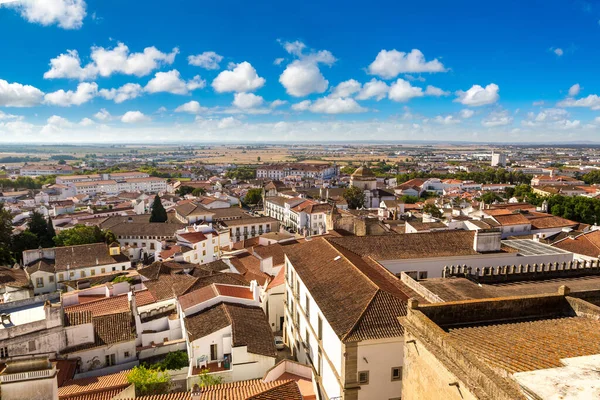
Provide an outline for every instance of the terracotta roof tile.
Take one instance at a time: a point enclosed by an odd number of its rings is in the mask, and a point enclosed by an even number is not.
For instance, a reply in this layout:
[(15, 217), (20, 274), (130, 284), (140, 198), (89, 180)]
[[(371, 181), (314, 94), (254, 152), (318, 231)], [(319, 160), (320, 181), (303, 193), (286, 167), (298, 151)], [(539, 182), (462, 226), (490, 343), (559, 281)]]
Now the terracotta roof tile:
[(135, 325), (131, 312), (123, 312), (118, 313), (93, 317), (92, 321), (94, 329), (94, 343), (86, 343), (64, 349), (61, 353), (67, 354), (89, 349), (113, 344), (128, 341), (132, 341), (136, 339), (135, 329)]
[(130, 307), (127, 294), (124, 294), (116, 296), (110, 297), (88, 302), (81, 304), (65, 307), (65, 312), (69, 312), (90, 311), (93, 316), (98, 316), (116, 313), (129, 311)]
[[(263, 382), (262, 380), (256, 379), (209, 386), (201, 389), (202, 400), (269, 400), (273, 399), (282, 400), (301, 400), (302, 396), (298, 397), (299, 391), (295, 393), (289, 385), (294, 384), (297, 389), (297, 384), (293, 381), (284, 381), (280, 380), (269, 382)], [(271, 392), (271, 390), (281, 388), (282, 392)], [(280, 396), (278, 397), (253, 397), (255, 396)]]
[(157, 301), (156, 299), (149, 290), (145, 289), (134, 292), (136, 306), (139, 307), (146, 305), (151, 304)]
[(198, 339), (231, 325), (232, 327), (232, 347), (247, 346), (248, 352), (267, 356), (271, 357), (275, 357), (277, 353), (274, 346), (274, 338), (269, 324), (263, 311), (260, 307), (247, 306), (239, 304), (225, 303), (219, 303), (219, 304), (193, 315), (187, 317), (183, 320), (191, 341)]
[(73, 396), (81, 396), (81, 395), (113, 390), (122, 390), (128, 387), (127, 377), (128, 371), (124, 371), (117, 373), (95, 377), (72, 380), (67, 381), (63, 386), (58, 389), (59, 400), (70, 398)]
[(89, 310), (71, 311), (67, 311), (65, 308), (64, 319), (64, 327), (71, 326), (81, 325), (83, 324), (92, 323), (92, 312)]

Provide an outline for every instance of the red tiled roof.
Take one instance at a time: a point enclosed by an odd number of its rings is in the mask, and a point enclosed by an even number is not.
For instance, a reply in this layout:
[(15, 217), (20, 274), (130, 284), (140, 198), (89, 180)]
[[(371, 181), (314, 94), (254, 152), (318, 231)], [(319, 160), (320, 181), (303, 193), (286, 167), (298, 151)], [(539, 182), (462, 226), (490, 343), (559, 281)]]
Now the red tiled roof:
[(207, 240), (206, 236), (201, 232), (192, 232), (194, 233), (189, 233), (179, 234), (180, 237), (193, 244)]
[(104, 315), (129, 311), (130, 307), (127, 294), (120, 295), (88, 302), (81, 304), (65, 307), (65, 312), (90, 311), (94, 317)]
[(126, 388), (130, 385), (127, 381), (127, 375), (130, 371), (122, 371), (117, 373), (95, 377), (72, 380), (67, 381), (63, 386), (58, 389), (58, 395), (61, 400), (87, 394), (103, 392), (113, 390), (122, 390)]
[(136, 306), (139, 307), (149, 304), (151, 304), (157, 301), (156, 299), (150, 291), (146, 289), (145, 289), (134, 292)]
[(244, 299), (254, 299), (253, 294), (247, 287), (218, 284), (213, 285), (218, 293), (223, 296), (236, 297)]
[(279, 272), (276, 276), (269, 284), (267, 288), (267, 289), (271, 289), (278, 286), (283, 285), (285, 282), (285, 268), (281, 268)]

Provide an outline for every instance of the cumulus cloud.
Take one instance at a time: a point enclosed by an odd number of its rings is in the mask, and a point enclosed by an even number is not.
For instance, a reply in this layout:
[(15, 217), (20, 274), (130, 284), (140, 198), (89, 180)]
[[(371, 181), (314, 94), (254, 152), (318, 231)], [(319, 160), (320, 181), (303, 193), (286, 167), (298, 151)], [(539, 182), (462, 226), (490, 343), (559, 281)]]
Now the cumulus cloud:
[(223, 56), (220, 55), (212, 51), (208, 51), (197, 55), (192, 55), (188, 56), (188, 63), (191, 65), (200, 67), (209, 70), (215, 70), (219, 69), (219, 63), (223, 60)]
[(413, 98), (418, 97), (422, 97), (425, 95), (422, 88), (413, 86), (407, 81), (400, 78), (395, 82), (391, 86), (388, 95), (389, 99), (399, 102), (404, 102), (408, 101)]
[(426, 88), (425, 93), (427, 95), (437, 97), (446, 96), (450, 94), (450, 92), (445, 91), (437, 87), (430, 85), (429, 84)]
[(480, 123), (485, 127), (493, 127), (509, 125), (513, 122), (513, 118), (510, 115), (505, 109), (501, 111), (494, 111), (487, 115)]
[(15, 119), (20, 119), (20, 117), (19, 116), (5, 113), (4, 112), (0, 110), (0, 121), (4, 120)]
[(464, 109), (459, 112), (459, 116), (464, 119), (468, 119), (472, 117), (475, 113), (473, 110), (469, 109)]
[(374, 78), (365, 84), (364, 84), (362, 88), (356, 97), (356, 99), (361, 100), (366, 100), (371, 98), (375, 98), (378, 101), (386, 97), (389, 90), (389, 86), (384, 82)]
[(447, 71), (443, 64), (437, 59), (426, 61), (423, 53), (419, 49), (414, 49), (408, 53), (393, 50), (381, 50), (374, 61), (368, 66), (368, 73), (372, 75), (376, 75), (384, 79), (393, 79), (401, 73), (430, 73), (443, 72)]
[(87, 127), (91, 126), (95, 124), (95, 122), (89, 118), (83, 118), (79, 123), (79, 125), (86, 127)]
[(18, 1), (8, 2), (7, 7), (15, 8), (28, 22), (40, 24), (45, 26), (56, 25), (64, 29), (78, 29), (82, 27), (84, 19), (86, 15), (86, 2), (83, 0), (20, 0)]
[(329, 83), (322, 74), (319, 68), (319, 64), (332, 65), (336, 60), (332, 53), (326, 50), (304, 54), (305, 45), (300, 42), (284, 42), (282, 44), (287, 52), (299, 58), (286, 66), (286, 68), (280, 76), (279, 80), (286, 90), (289, 95), (296, 97), (303, 97), (313, 93), (323, 93), (327, 90)]
[(233, 105), (241, 109), (251, 109), (256, 108), (260, 106), (264, 103), (264, 99), (260, 96), (256, 95), (252, 93), (245, 93), (235, 93), (234, 98)]
[(31, 107), (37, 105), (42, 101), (44, 94), (41, 90), (29, 85), (23, 85), (19, 83), (9, 83), (8, 81), (0, 79), (0, 106), (11, 107)]
[(142, 95), (143, 90), (142, 86), (138, 84), (129, 83), (124, 85), (119, 88), (106, 89), (102, 89), (98, 92), (99, 96), (100, 96), (108, 100), (112, 100), (118, 104), (128, 100), (134, 99)]
[(340, 83), (335, 87), (333, 89), (329, 97), (349, 97), (353, 95), (361, 90), (361, 85), (357, 80), (351, 79)]
[(574, 97), (578, 95), (579, 95), (581, 88), (579, 84), (578, 83), (571, 86), (568, 91), (568, 96), (570, 97)]
[(474, 85), (466, 91), (456, 91), (457, 98), (453, 101), (469, 106), (481, 106), (496, 103), (499, 98), (499, 89), (498, 85), (491, 83), (484, 88), (479, 85)]
[(329, 97), (324, 97), (312, 102), (307, 100), (297, 103), (292, 106), (292, 109), (298, 111), (309, 111), (314, 113), (331, 114), (339, 114), (360, 113), (368, 111), (366, 108), (362, 107), (352, 98)]
[(586, 97), (578, 99), (570, 98), (564, 99), (556, 104), (560, 107), (578, 107), (589, 108), (593, 110), (600, 110), (600, 96), (593, 94)]
[(98, 76), (108, 77), (118, 73), (126, 75), (145, 76), (161, 66), (173, 64), (176, 55), (180, 52), (178, 48), (174, 48), (170, 53), (163, 53), (153, 46), (145, 48), (143, 52), (131, 53), (128, 47), (123, 43), (119, 43), (115, 48), (92, 47), (91, 54), (92, 61), (83, 67), (77, 50), (69, 50), (50, 61), (50, 70), (43, 75), (47, 79), (66, 78), (84, 80), (94, 79)]
[(553, 52), (553, 53), (559, 57), (563, 56), (564, 52), (562, 48), (555, 48), (551, 47), (549, 50)]
[(98, 93), (98, 85), (95, 83), (91, 83), (83, 82), (78, 85), (76, 91), (68, 90), (70, 91), (60, 90), (44, 95), (44, 100), (45, 104), (67, 107), (74, 105), (81, 105), (93, 99)]
[(166, 92), (181, 95), (187, 95), (191, 91), (205, 87), (206, 82), (197, 75), (191, 80), (186, 82), (181, 77), (179, 71), (175, 70), (172, 70), (167, 72), (157, 72), (154, 78), (149, 81), (144, 90), (149, 93), (153, 93)]
[(270, 107), (272, 108), (276, 108), (284, 105), (288, 103), (287, 101), (278, 99), (270, 103)]
[(241, 122), (233, 117), (227, 117), (222, 119), (221, 119), (218, 124), (218, 128), (221, 129), (228, 129), (236, 127), (242, 124), (241, 123)]
[(175, 109), (175, 112), (183, 112), (193, 114), (198, 114), (205, 110), (206, 110), (206, 108), (201, 106), (199, 102), (197, 101), (190, 101), (190, 102), (183, 104)]
[(285, 60), (284, 58), (276, 58), (273, 62), (274, 65), (278, 65), (282, 64)]
[(121, 121), (124, 123), (138, 123), (147, 122), (151, 120), (152, 119), (148, 116), (144, 115), (142, 112), (138, 111), (128, 111), (121, 117)]
[(238, 64), (234, 64), (232, 69), (230, 69), (223, 71), (212, 81), (212, 86), (217, 93), (229, 92), (246, 92), (253, 91), (260, 88), (265, 84), (266, 80), (258, 75), (254, 67), (248, 62), (245, 61)]
[(94, 114), (94, 118), (101, 121), (107, 121), (111, 119), (112, 119), (112, 117), (110, 113), (105, 109), (104, 108), (97, 112), (98, 113)]

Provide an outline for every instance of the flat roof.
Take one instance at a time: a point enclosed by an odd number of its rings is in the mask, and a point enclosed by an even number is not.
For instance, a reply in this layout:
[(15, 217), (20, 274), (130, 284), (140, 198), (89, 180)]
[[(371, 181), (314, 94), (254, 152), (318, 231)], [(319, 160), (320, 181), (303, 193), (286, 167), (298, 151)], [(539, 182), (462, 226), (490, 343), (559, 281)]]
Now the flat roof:
[(32, 304), (28, 305), (5, 310), (2, 311), (1, 314), (8, 314), (10, 317), (11, 323), (7, 325), (0, 323), (0, 329), (5, 329), (38, 321), (44, 320), (45, 318), (44, 303), (42, 302)]
[(571, 254), (570, 252), (545, 244), (535, 241), (531, 239), (510, 239), (508, 240), (503, 240), (501, 241), (503, 245), (513, 248), (518, 250), (519, 254), (524, 256), (547, 255), (567, 254)]

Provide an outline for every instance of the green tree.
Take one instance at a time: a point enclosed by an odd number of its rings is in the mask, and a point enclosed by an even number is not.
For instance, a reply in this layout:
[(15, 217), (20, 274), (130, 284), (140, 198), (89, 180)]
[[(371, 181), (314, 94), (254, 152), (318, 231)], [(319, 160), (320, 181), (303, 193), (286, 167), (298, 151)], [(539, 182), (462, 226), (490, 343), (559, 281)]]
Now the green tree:
[(418, 202), (419, 200), (420, 199), (416, 196), (404, 195), (400, 197), (400, 199), (401, 201), (406, 204), (414, 204)]
[(55, 235), (54, 230), (51, 232), (48, 231), (48, 222), (42, 214), (34, 211), (31, 216), (28, 230), (38, 238), (38, 245), (44, 248), (51, 247), (54, 245), (53, 238)]
[(135, 385), (135, 391), (137, 396), (151, 395), (167, 393), (171, 384), (171, 380), (170, 376), (167, 372), (156, 369), (147, 368), (143, 366), (136, 366), (128, 373), (127, 378), (128, 382)]
[(423, 207), (422, 212), (425, 213), (430, 214), (432, 217), (437, 218), (441, 218), (443, 215), (442, 211), (434, 204), (432, 203), (428, 203)]
[(192, 190), (192, 195), (196, 197), (202, 196), (206, 195), (206, 191), (204, 188), (198, 187), (199, 188), (194, 188), (193, 192)]
[(48, 236), (50, 239), (50, 244), (51, 246), (54, 245), (54, 241), (53, 240), (56, 235), (56, 232), (51, 218), (48, 218), (47, 225), (47, 232)]
[(503, 200), (499, 195), (493, 192), (490, 191), (485, 193), (481, 196), (481, 200), (485, 203), (487, 204), (491, 204), (497, 201), (499, 201), (498, 202)]
[(12, 239), (12, 216), (9, 211), (4, 208), (4, 204), (0, 202), (0, 265), (6, 265), (11, 264), (13, 260), (10, 251)]
[(154, 222), (163, 223), (168, 220), (168, 216), (159, 196), (156, 195), (153, 202), (151, 214), (149, 222)]
[(201, 372), (198, 376), (198, 382), (197, 384), (202, 388), (209, 386), (216, 385), (223, 383), (223, 379), (221, 376), (217, 376), (209, 375), (210, 370), (206, 369), (201, 371)]
[(26, 230), (13, 237), (12, 248), (12, 252), (14, 256), (14, 259), (20, 262), (22, 259), (22, 255), (23, 251), (38, 248), (39, 244), (39, 240), (37, 236), (29, 230)]
[(180, 196), (184, 196), (187, 194), (192, 194), (195, 188), (188, 186), (182, 185), (176, 190), (176, 194), (177, 194)]
[(54, 238), (55, 245), (59, 247), (77, 245), (97, 243), (105, 242), (105, 243), (109, 244), (115, 241), (114, 233), (113, 235), (111, 231), (104, 231), (96, 226), (77, 225), (70, 229), (64, 230), (57, 234)]
[(252, 188), (254, 189), (249, 189), (244, 198), (244, 200), (246, 204), (255, 205), (259, 204), (262, 200), (262, 189), (258, 188)]
[(353, 186), (348, 188), (343, 192), (343, 196), (347, 203), (350, 209), (359, 209), (364, 207), (365, 196), (364, 195), (363, 190), (357, 187)]

